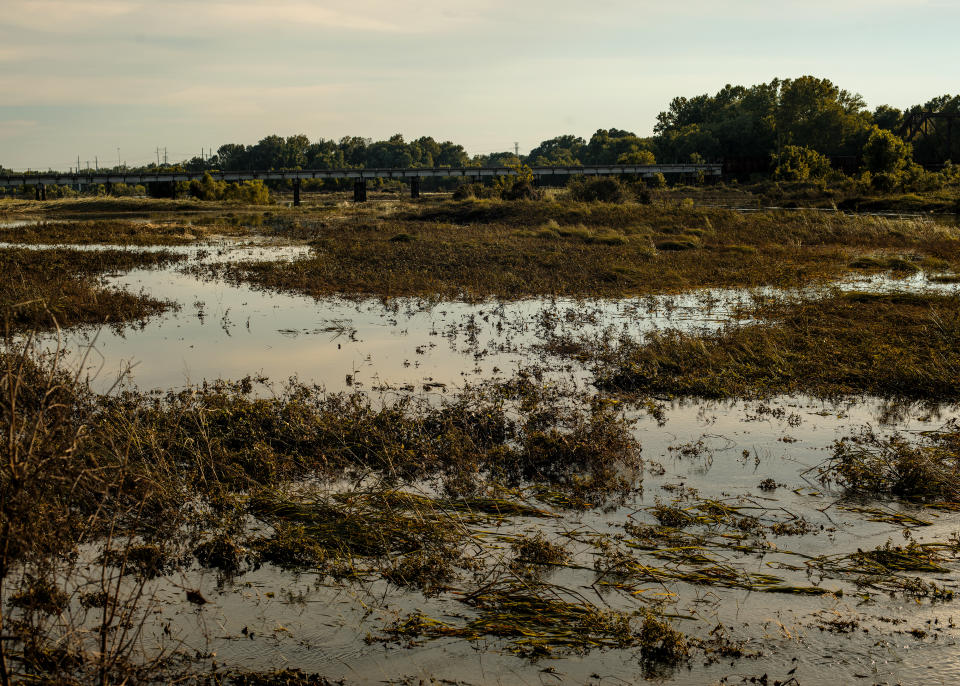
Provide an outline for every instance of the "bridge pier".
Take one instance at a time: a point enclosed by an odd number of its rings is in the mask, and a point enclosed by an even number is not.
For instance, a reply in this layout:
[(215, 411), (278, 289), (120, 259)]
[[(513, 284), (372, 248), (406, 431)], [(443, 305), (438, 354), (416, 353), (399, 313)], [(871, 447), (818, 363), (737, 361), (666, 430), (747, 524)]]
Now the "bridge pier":
[(367, 187), (365, 179), (361, 179), (354, 182), (354, 202), (363, 202), (367, 201)]
[(39, 182), (35, 187), (35, 201), (46, 201), (46, 191), (45, 184)]
[(420, 197), (421, 189), (421, 177), (414, 177), (410, 179), (410, 184), (411, 198), (416, 199)]
[(301, 205), (301, 180), (297, 178), (293, 180), (293, 204), (295, 207)]

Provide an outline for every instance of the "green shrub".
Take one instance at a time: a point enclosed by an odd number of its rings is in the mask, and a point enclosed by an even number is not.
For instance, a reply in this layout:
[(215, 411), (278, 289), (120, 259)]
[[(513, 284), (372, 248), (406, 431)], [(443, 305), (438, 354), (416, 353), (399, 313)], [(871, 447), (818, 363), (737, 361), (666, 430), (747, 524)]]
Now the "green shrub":
[(567, 186), (571, 199), (583, 202), (598, 202), (623, 203), (630, 199), (632, 195), (627, 187), (616, 177), (599, 177), (588, 179), (581, 177), (573, 177)]
[(786, 181), (804, 181), (812, 179), (822, 179), (831, 171), (830, 162), (826, 157), (815, 150), (801, 146), (788, 145), (783, 147), (779, 155), (773, 157), (776, 164), (773, 178)]

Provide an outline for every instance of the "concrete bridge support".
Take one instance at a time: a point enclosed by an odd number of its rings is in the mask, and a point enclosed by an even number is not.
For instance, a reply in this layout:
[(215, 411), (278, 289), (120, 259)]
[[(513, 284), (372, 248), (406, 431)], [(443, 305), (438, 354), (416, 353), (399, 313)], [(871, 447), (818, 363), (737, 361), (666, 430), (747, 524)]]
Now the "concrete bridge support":
[(421, 179), (418, 177), (414, 177), (410, 179), (411, 198), (415, 199), (420, 197), (421, 189)]
[(354, 188), (354, 202), (363, 202), (367, 201), (367, 187), (365, 178), (355, 181)]
[(46, 191), (45, 184), (39, 182), (35, 187), (35, 199), (38, 201), (46, 201)]
[(301, 180), (298, 178), (293, 180), (293, 204), (295, 207), (301, 205)]

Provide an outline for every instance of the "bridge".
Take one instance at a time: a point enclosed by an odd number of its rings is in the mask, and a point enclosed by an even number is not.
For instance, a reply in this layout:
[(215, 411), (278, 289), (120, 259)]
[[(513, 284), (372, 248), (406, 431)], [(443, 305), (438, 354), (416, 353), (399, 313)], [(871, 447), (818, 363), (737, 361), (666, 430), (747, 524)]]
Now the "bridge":
[[(117, 183), (132, 184), (168, 184), (175, 189), (175, 182), (199, 180), (208, 174), (215, 180), (229, 182), (256, 180), (289, 180), (293, 182), (294, 204), (299, 206), (301, 182), (306, 179), (354, 179), (354, 201), (361, 202), (366, 201), (366, 182), (371, 179), (395, 179), (410, 180), (411, 197), (419, 197), (422, 178), (461, 177), (479, 180), (500, 176), (516, 175), (519, 171), (512, 167), (438, 167), (432, 168), (385, 168), (251, 171), (202, 171), (196, 172), (163, 170), (127, 172), (97, 172), (85, 171), (67, 174), (54, 172), (0, 176), (0, 187), (35, 186), (36, 200), (46, 200), (46, 185), (109, 185)], [(672, 175), (700, 175), (718, 178), (722, 172), (722, 164), (685, 164), (561, 166), (529, 167), (536, 178), (581, 175), (588, 176), (635, 175), (650, 177), (657, 174)]]

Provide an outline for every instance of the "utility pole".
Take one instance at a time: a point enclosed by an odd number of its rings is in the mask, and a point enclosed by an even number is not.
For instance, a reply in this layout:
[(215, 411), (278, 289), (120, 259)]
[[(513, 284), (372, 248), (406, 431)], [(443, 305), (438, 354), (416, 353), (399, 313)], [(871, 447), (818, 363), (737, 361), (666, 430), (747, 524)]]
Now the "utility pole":
[(95, 170), (98, 171), (99, 171), (98, 162), (98, 158), (99, 157), (95, 156)]
[(515, 156), (519, 157), (519, 143), (517, 142), (514, 143), (515, 151)]
[(120, 148), (118, 145), (117, 149), (118, 159), (118, 170), (121, 166), (121, 161)]
[(165, 146), (164, 148), (164, 166), (167, 166), (168, 164), (167, 148)]
[(161, 166), (160, 165), (159, 150), (160, 150), (159, 147), (156, 148), (157, 162), (157, 167)]

